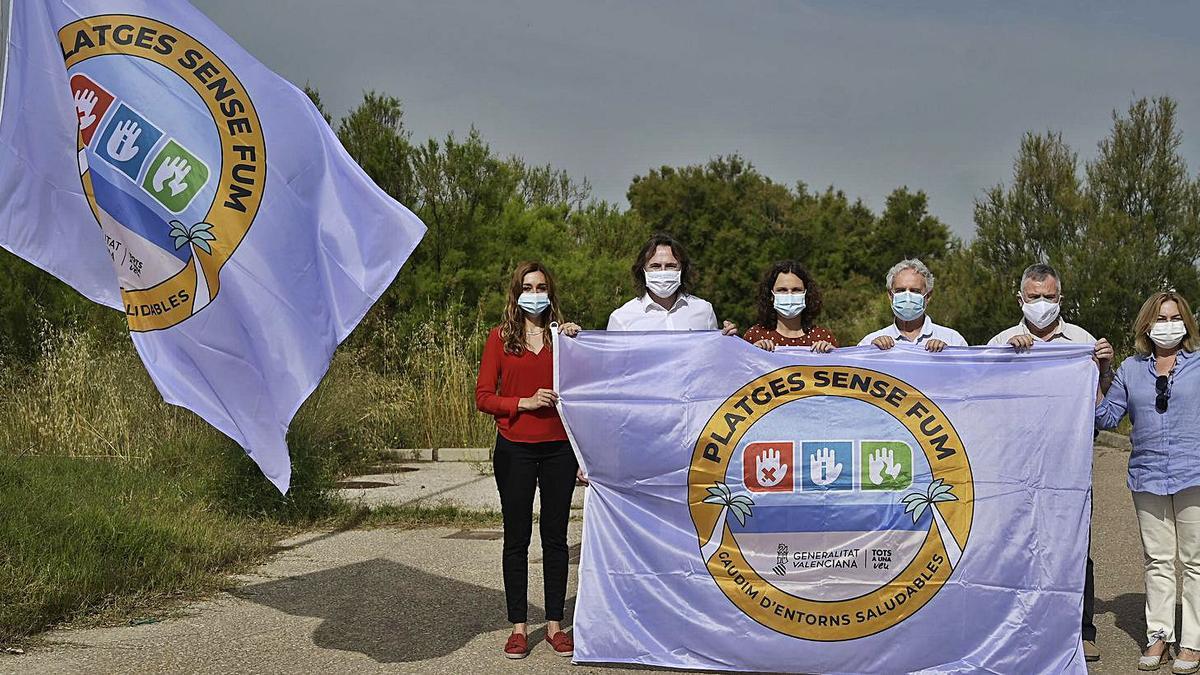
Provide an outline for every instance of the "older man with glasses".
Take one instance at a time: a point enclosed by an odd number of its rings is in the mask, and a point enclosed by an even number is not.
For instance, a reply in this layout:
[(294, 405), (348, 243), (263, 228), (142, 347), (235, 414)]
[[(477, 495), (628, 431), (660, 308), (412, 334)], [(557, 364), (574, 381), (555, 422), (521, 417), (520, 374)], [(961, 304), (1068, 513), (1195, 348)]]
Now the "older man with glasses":
[(893, 266), (886, 275), (886, 284), (894, 318), (893, 323), (866, 336), (859, 342), (859, 346), (873, 345), (882, 351), (892, 349), (899, 341), (923, 347), (930, 352), (942, 352), (947, 346), (964, 347), (968, 344), (960, 333), (950, 328), (936, 324), (927, 314), (928, 304), (933, 294), (935, 278), (927, 266), (918, 259), (906, 259)]

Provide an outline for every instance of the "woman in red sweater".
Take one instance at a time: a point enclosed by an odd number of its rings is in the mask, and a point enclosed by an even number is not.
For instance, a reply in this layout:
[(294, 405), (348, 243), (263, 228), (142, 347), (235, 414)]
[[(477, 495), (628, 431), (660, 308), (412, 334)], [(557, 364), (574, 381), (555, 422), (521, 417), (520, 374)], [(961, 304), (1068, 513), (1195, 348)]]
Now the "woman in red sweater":
[(512, 276), (502, 323), (490, 332), (483, 352), (476, 390), (477, 409), (495, 417), (498, 432), (493, 459), (494, 473), (501, 499), (504, 528), (503, 571), (508, 617), (514, 628), (503, 650), (507, 658), (523, 658), (528, 654), (527, 623), (528, 550), (532, 527), (532, 506), (535, 487), (541, 488), (540, 532), (542, 544), (547, 641), (558, 656), (572, 656), (573, 641), (561, 628), (564, 610), (568, 571), (567, 529), (572, 493), (580, 470), (555, 407), (558, 395), (553, 391), (552, 322), (557, 322), (561, 333), (572, 337), (580, 331), (576, 324), (563, 323), (550, 272), (538, 262), (520, 263)]

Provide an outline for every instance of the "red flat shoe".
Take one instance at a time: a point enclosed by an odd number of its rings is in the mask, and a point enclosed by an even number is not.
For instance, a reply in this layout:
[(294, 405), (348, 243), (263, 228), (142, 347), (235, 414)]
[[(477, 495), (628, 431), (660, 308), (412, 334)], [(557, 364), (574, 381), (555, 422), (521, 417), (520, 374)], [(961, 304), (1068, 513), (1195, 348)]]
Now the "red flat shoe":
[(504, 654), (506, 658), (513, 659), (520, 659), (525, 658), (528, 654), (528, 645), (526, 636), (518, 633), (514, 633), (509, 636), (504, 648)]
[(573, 641), (569, 635), (563, 631), (559, 631), (554, 636), (547, 636), (546, 641), (550, 644), (554, 651), (558, 656), (567, 657), (573, 656)]

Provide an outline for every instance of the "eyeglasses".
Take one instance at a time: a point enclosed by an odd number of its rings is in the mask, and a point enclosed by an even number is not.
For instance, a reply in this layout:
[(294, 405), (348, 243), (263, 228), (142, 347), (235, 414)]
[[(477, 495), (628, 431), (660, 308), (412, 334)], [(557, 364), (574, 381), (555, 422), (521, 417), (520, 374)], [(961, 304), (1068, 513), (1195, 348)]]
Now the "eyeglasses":
[(1156, 399), (1156, 408), (1159, 413), (1164, 413), (1168, 410), (1169, 392), (1168, 388), (1169, 382), (1169, 378), (1166, 374), (1157, 376), (1155, 386), (1157, 394)]

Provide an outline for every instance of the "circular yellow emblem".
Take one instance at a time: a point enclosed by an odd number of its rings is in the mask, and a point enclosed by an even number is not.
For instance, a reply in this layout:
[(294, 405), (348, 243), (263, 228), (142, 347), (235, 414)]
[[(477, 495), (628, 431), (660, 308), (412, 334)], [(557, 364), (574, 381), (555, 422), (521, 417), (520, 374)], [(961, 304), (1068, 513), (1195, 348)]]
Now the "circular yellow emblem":
[(852, 640), (887, 630), (915, 613), (935, 596), (959, 564), (969, 536), (973, 512), (973, 481), (965, 447), (950, 421), (930, 399), (904, 381), (876, 371), (851, 367), (789, 366), (761, 376), (735, 391), (713, 414), (696, 443), (689, 471), (689, 506), (704, 564), (723, 593), (745, 614), (766, 627), (796, 638), (820, 641)]
[(175, 27), (149, 18), (128, 15), (103, 15), (79, 19), (58, 31), (80, 128), (77, 137), (80, 175), (84, 191), (113, 260), (131, 331), (149, 331), (172, 327), (208, 306), (221, 290), (220, 272), (248, 232), (260, 207), (266, 174), (266, 149), (261, 124), (251, 99), (235, 73), (201, 42)]

